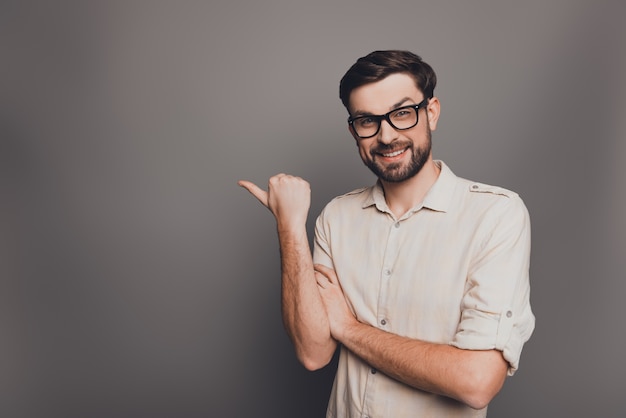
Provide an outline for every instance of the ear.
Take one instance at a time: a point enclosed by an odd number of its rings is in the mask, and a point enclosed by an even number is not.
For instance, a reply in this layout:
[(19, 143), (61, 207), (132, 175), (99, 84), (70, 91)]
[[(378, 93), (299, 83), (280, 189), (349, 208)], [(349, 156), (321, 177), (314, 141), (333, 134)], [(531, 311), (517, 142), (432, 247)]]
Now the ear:
[(437, 124), (440, 114), (440, 100), (436, 97), (432, 97), (429, 102), (426, 108), (426, 111), (431, 131), (436, 130)]

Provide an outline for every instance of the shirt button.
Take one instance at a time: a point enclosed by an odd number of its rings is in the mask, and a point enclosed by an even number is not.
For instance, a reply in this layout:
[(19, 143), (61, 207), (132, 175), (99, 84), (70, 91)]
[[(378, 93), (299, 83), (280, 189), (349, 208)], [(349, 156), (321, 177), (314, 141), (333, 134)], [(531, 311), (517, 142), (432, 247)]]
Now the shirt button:
[(478, 185), (474, 184), (472, 187), (472, 189), (477, 189), (480, 187)]
[(511, 311), (507, 311), (506, 313), (506, 317), (509, 318), (513, 317), (512, 316), (512, 312)]
[(385, 275), (389, 276), (391, 274), (391, 270), (389, 269), (385, 269), (384, 272)]
[(400, 222), (396, 222), (394, 226), (395, 226), (395, 227), (397, 230), (400, 226)]
[(374, 368), (372, 368), (371, 371), (372, 374), (376, 374), (377, 372), (378, 371)]
[(383, 318), (380, 322), (382, 326), (383, 324), (383, 326), (386, 325), (387, 321), (384, 319)]

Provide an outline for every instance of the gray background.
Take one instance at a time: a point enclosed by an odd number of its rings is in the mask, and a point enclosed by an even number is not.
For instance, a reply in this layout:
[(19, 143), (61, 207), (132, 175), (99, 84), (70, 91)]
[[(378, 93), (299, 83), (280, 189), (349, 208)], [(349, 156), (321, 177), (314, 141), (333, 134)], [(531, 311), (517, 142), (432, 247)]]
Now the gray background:
[(339, 78), (357, 58), (375, 49), (409, 49), (422, 55), (438, 72), (442, 115), (433, 138), (435, 157), (445, 160), (459, 176), (512, 188), (524, 198), (533, 220), (532, 301), (538, 328), (523, 352), (520, 369), (491, 404), (491, 417), (626, 416), (624, 386), (626, 342), (624, 315), (626, 240), (625, 141), (626, 7), (622, 1), (551, 0), (509, 1), (222, 1), (172, 2), (3, 2), (0, 14), (0, 130), (0, 417), (318, 417), (324, 414), (333, 368), (307, 373), (296, 361), (280, 319), (278, 251), (272, 216), (235, 182), (245, 178), (264, 185), (272, 174), (283, 171), (306, 177), (313, 188), (312, 220), (329, 198), (375, 180), (361, 162), (345, 125), (346, 114), (337, 97)]

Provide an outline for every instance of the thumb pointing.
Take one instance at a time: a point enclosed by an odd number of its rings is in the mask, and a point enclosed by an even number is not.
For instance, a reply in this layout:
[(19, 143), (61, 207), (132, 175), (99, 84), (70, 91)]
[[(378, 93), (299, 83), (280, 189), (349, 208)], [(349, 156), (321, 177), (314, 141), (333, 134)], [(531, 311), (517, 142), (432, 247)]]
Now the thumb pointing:
[(269, 207), (268, 198), (268, 193), (260, 188), (258, 186), (251, 182), (243, 180), (238, 181), (238, 185), (246, 189), (261, 202), (264, 206)]

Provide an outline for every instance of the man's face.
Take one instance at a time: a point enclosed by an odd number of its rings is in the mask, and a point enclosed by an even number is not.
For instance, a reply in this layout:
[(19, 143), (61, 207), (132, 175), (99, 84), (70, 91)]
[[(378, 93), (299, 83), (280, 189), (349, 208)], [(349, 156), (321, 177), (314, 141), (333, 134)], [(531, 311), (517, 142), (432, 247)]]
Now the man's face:
[[(378, 133), (370, 138), (359, 138), (351, 127), (350, 130), (357, 143), (362, 161), (382, 180), (388, 182), (402, 182), (415, 176), (427, 162), (432, 161), (431, 150), (431, 130), (435, 130), (439, 113), (439, 101), (432, 97), (427, 106), (418, 108), (418, 122), (416, 126), (406, 130), (395, 130), (387, 121), (383, 119)], [(383, 80), (356, 88), (350, 94), (350, 112), (353, 117), (365, 115), (381, 115), (402, 106), (420, 103), (424, 98), (423, 94), (417, 87), (413, 78), (406, 74), (398, 73), (389, 76)]]

